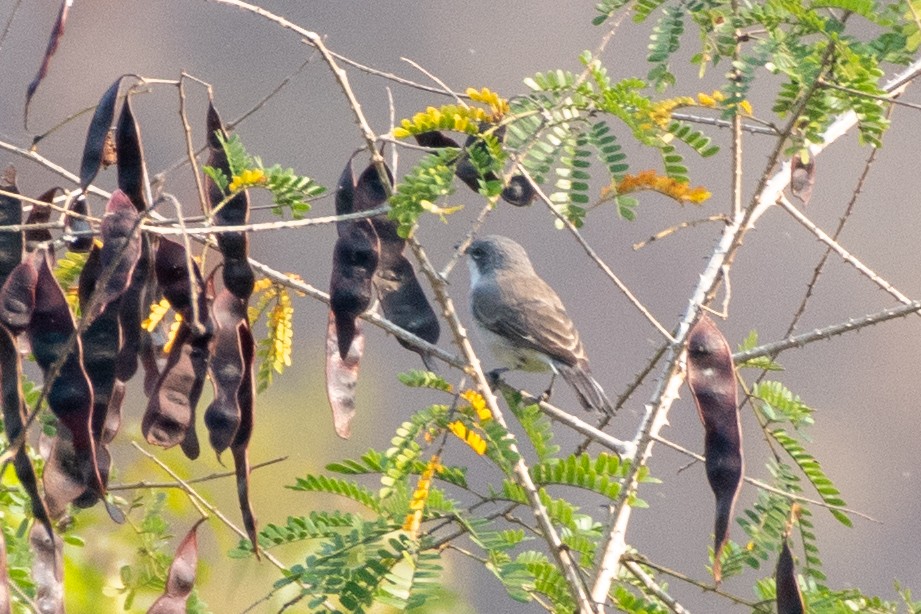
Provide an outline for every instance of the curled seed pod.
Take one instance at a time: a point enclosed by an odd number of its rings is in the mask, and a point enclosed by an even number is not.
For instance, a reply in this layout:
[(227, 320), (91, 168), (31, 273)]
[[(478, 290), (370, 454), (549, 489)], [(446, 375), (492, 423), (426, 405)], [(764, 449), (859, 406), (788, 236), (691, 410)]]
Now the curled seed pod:
[(138, 213), (143, 213), (147, 207), (144, 192), (144, 187), (146, 183), (146, 168), (144, 162), (140, 131), (131, 108), (131, 95), (126, 98), (120, 114), (115, 136), (115, 144), (117, 155), (118, 186), (128, 197)]
[(186, 604), (193, 588), (196, 577), (198, 560), (197, 528), (205, 519), (200, 519), (189, 531), (183, 539), (177, 549), (169, 569), (164, 593), (154, 603), (148, 611), (148, 614), (183, 614), (187, 611)]
[[(92, 228), (86, 219), (76, 217), (68, 215), (65, 220), (65, 236), (69, 235), (66, 239), (67, 244), (70, 251), (81, 253), (88, 252), (93, 244)], [(69, 203), (69, 211), (82, 216), (88, 215), (88, 209), (85, 196), (80, 195)]]
[(95, 178), (103, 161), (105, 154), (107, 139), (111, 145), (110, 129), (113, 123), (119, 88), (122, 77), (119, 77), (104, 93), (100, 99), (90, 123), (85, 141), (81, 163), (80, 178), (80, 187), (84, 193)]
[(370, 222), (366, 220), (355, 220), (343, 236), (338, 239), (334, 247), (333, 266), (330, 283), (330, 303), (335, 319), (340, 356), (344, 359), (351, 345), (356, 327), (356, 318), (369, 307), (372, 299), (372, 279), (379, 260), (379, 243)]
[(253, 374), (253, 368), (255, 353), (255, 343), (247, 320), (242, 320), (237, 328), (244, 368), (243, 377), (237, 395), (240, 412), (240, 423), (230, 448), (233, 455), (238, 493), (238, 501), (245, 528), (253, 546), (254, 554), (259, 557), (257, 522), (251, 506), (249, 494), (249, 480), (250, 466), (248, 456), (248, 445), (254, 427), (255, 411), (254, 402), (255, 396)]
[[(24, 238), (22, 232), (0, 232), (0, 284), (2, 284), (15, 267), (22, 261)], [(0, 194), (0, 226), (17, 225), (22, 223), (22, 203), (20, 199), (4, 194)], [(10, 166), (0, 176), (0, 190), (12, 193), (19, 193), (16, 183), (16, 172), (14, 167)]]
[(238, 393), (245, 376), (245, 366), (242, 344), (238, 328), (246, 319), (246, 305), (226, 288), (217, 295), (213, 305), (213, 314), (215, 322), (215, 333), (209, 370), (214, 390), (214, 399), (205, 412), (204, 418), (212, 448), (219, 454), (228, 448), (234, 439), (240, 424), (241, 416)]
[(806, 608), (796, 579), (795, 566), (791, 550), (786, 536), (785, 535), (775, 571), (776, 603), (778, 614), (804, 614)]
[[(38, 271), (35, 263), (42, 259), (31, 257), (17, 265), (0, 288), (0, 322), (5, 326), (15, 335), (21, 334), (29, 325), (35, 305), (35, 293), (38, 280)], [(42, 254), (46, 252), (42, 251), (37, 253)]]
[(331, 310), (329, 314), (326, 349), (326, 383), (327, 395), (332, 411), (335, 429), (338, 436), (347, 440), (350, 436), (350, 424), (356, 413), (355, 394), (359, 371), (360, 361), (364, 351), (364, 338), (360, 327), (356, 328), (345, 358), (341, 355), (335, 316)]
[[(2, 413), (7, 442), (16, 442), (23, 436), (26, 422), (26, 415), (21, 380), (21, 360), (15, 339), (7, 329), (0, 325), (0, 388), (2, 388)], [(44, 528), (49, 536), (54, 535), (48, 511), (37, 485), (37, 479), (34, 467), (24, 445), (21, 445), (13, 459), (14, 470), (19, 481), (29, 497), (33, 515)], [(0, 573), (1, 578), (6, 574)]]
[[(201, 395), (207, 368), (208, 353), (207, 348), (208, 338), (194, 337), (184, 322), (178, 331), (163, 371), (150, 397), (142, 423), (142, 431), (148, 443), (166, 448), (185, 442), (189, 437), (189, 432), (194, 430), (195, 409)], [(193, 435), (191, 440), (183, 446), (183, 450), (191, 459), (197, 457), (197, 438)]]
[(60, 8), (55, 23), (53, 27), (39, 68), (35, 76), (27, 88), (26, 99), (24, 107), (24, 125), (27, 125), (28, 112), (31, 100), (40, 84), (47, 74), (49, 69), (52, 56), (56, 53), (60, 40), (64, 33), (64, 29), (72, 2), (72, 0), (62, 0)]
[(705, 438), (706, 474), (716, 500), (713, 576), (718, 584), (721, 580), (721, 554), (728, 537), (729, 524), (733, 515), (734, 505), (740, 489), (743, 472), (743, 464), (740, 421), (738, 408), (736, 379), (729, 345), (712, 320), (704, 313), (689, 334), (688, 347), (688, 367), (687, 380), (706, 431)]
[[(63, 191), (58, 186), (45, 192), (36, 199), (48, 205), (34, 203), (32, 208), (26, 220), (26, 225), (37, 224), (44, 224), (50, 222), (51, 212), (50, 206), (58, 192)], [(27, 229), (24, 233), (26, 252), (32, 252), (42, 244), (52, 240), (53, 237), (48, 229)]]
[[(217, 238), (218, 246), (224, 258), (223, 280), (226, 287), (241, 299), (247, 300), (252, 292), (255, 278), (248, 261), (247, 234), (241, 233), (220, 233)], [(225, 202), (225, 194), (207, 175), (205, 179), (211, 207), (216, 211), (214, 215), (215, 223), (219, 226), (247, 224), (249, 216), (249, 199), (245, 190)], [(207, 140), (210, 154), (208, 165), (221, 171), (225, 176), (229, 177), (233, 174), (221, 142), (221, 138), (226, 138), (226, 133), (219, 115), (213, 104), (209, 104), (207, 116)]]
[(63, 554), (63, 541), (58, 536), (50, 537), (37, 525), (33, 525), (29, 537), (30, 549), (33, 555), (32, 570), (32, 579), (35, 589), (35, 594), (33, 600), (40, 612), (50, 614), (64, 614), (64, 592), (63, 579), (64, 575)]
[(806, 154), (807, 160), (805, 162), (803, 153), (798, 153), (793, 156), (791, 163), (791, 178), (790, 183), (791, 193), (801, 201), (804, 206), (808, 204), (815, 184), (816, 174), (815, 158)]
[(502, 199), (510, 204), (520, 207), (530, 205), (536, 196), (536, 193), (532, 185), (524, 175), (515, 175), (510, 177), (508, 185), (504, 187), (501, 193)]
[(43, 250), (36, 253), (40, 259), (35, 295), (35, 305), (28, 330), (28, 334), (34, 356), (45, 377), (54, 376), (51, 369), (58, 363), (62, 364), (51, 384), (47, 395), (49, 407), (72, 437), (75, 454), (82, 465), (89, 466), (95, 478), (85, 485), (97, 488), (100, 494), (105, 493), (96, 465), (95, 447), (90, 426), (93, 402), (93, 391), (87, 374), (83, 367), (82, 344), (76, 333), (76, 327), (62, 289), (53, 275)]

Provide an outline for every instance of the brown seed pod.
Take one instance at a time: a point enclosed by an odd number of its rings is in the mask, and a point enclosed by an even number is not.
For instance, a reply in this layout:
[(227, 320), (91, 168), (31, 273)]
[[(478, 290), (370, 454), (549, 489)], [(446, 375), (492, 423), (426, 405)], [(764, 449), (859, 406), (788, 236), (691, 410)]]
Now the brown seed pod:
[(26, 99), (24, 107), (24, 125), (27, 125), (28, 112), (31, 100), (35, 93), (41, 82), (47, 75), (52, 57), (56, 52), (58, 48), (60, 40), (64, 33), (64, 29), (72, 2), (72, 0), (62, 0), (60, 8), (49, 38), (48, 43), (39, 68), (35, 76), (27, 88)]
[[(2, 408), (3, 420), (7, 441), (16, 442), (23, 435), (26, 422), (26, 411), (21, 381), (21, 360), (16, 341), (12, 334), (5, 328), (0, 325), (0, 389), (2, 389)], [(13, 459), (14, 468), (17, 478), (29, 497), (33, 515), (44, 528), (49, 537), (53, 535), (52, 525), (46, 505), (37, 485), (37, 476), (24, 444), (19, 449)]]
[(356, 318), (370, 306), (372, 298), (372, 279), (378, 264), (380, 246), (371, 223), (366, 220), (355, 220), (335, 244), (333, 258), (333, 265), (330, 283), (330, 305), (335, 317), (340, 356), (344, 359), (348, 352), (356, 329)]
[(804, 162), (802, 153), (798, 153), (793, 156), (791, 163), (791, 172), (790, 185), (791, 193), (802, 202), (804, 206), (808, 205), (815, 184), (816, 174), (816, 167), (814, 157), (808, 155), (808, 162)]
[[(247, 300), (252, 293), (255, 277), (248, 261), (248, 245), (246, 233), (221, 233), (217, 235), (218, 246), (224, 258), (223, 280), (226, 287), (241, 299)], [(217, 226), (246, 224), (249, 217), (249, 199), (245, 190), (224, 203), (225, 195), (220, 187), (206, 175), (205, 181), (211, 206), (216, 211), (214, 218)], [(209, 103), (207, 118), (207, 140), (210, 154), (208, 165), (219, 170), (227, 177), (233, 175), (219, 136), (223, 138), (227, 136), (220, 117), (213, 104)]]
[(247, 319), (239, 323), (237, 328), (244, 368), (243, 377), (237, 395), (240, 412), (240, 423), (230, 447), (234, 461), (238, 495), (238, 501), (245, 528), (253, 546), (254, 555), (259, 558), (257, 522), (250, 502), (248, 481), (250, 470), (248, 455), (248, 445), (254, 426), (254, 406), (255, 392), (253, 376), (253, 368), (255, 353), (255, 344)]
[(131, 108), (131, 95), (126, 98), (120, 114), (115, 136), (115, 146), (117, 153), (117, 164), (118, 186), (129, 198), (138, 213), (143, 213), (147, 207), (144, 191), (144, 187), (146, 183), (146, 168), (144, 162), (140, 131)]
[[(142, 234), (139, 255), (128, 286), (120, 299), (119, 318), (123, 336), (123, 340), (117, 363), (117, 379), (123, 382), (130, 380), (137, 370), (139, 354), (144, 357), (148, 378), (153, 377), (154, 382), (159, 375), (155, 359), (151, 360), (153, 349), (149, 333), (142, 329), (141, 324), (146, 316), (155, 291), (154, 284), (154, 265), (155, 251), (149, 235)], [(153, 373), (149, 372), (151, 363), (153, 367)]]
[(729, 525), (733, 514), (734, 505), (740, 490), (743, 472), (743, 459), (735, 373), (729, 345), (712, 320), (704, 313), (689, 334), (688, 345), (688, 365), (687, 380), (706, 431), (705, 438), (706, 474), (716, 500), (713, 575), (718, 584), (721, 580), (721, 554), (728, 538)]
[[(53, 202), (56, 195), (63, 191), (59, 186), (48, 190), (38, 197), (37, 200), (49, 204), (45, 205), (34, 203), (30, 212), (26, 220), (26, 224), (42, 224), (50, 222), (51, 212), (51, 208), (49, 205)], [(24, 231), (25, 244), (25, 248), (27, 252), (33, 251), (43, 243), (51, 241), (53, 237), (48, 229), (28, 229)]]
[(91, 468), (92, 480), (85, 486), (96, 488), (101, 495), (105, 491), (96, 464), (95, 446), (90, 427), (93, 402), (93, 391), (87, 374), (83, 367), (82, 344), (76, 333), (76, 327), (62, 289), (52, 274), (48, 259), (41, 249), (37, 254), (40, 259), (35, 295), (35, 306), (27, 332), (34, 356), (45, 377), (52, 375), (51, 370), (55, 364), (63, 360), (47, 394), (49, 407), (72, 438), (74, 450), (80, 463)]
[(776, 598), (777, 614), (804, 614), (806, 608), (796, 579), (795, 566), (791, 550), (786, 536), (785, 535), (775, 571)]
[(194, 337), (189, 327), (183, 322), (177, 333), (165, 367), (151, 395), (142, 422), (142, 431), (148, 443), (166, 448), (181, 444), (184, 452), (191, 460), (198, 456), (197, 438), (194, 433), (195, 425), (195, 410), (201, 394), (207, 369), (209, 339), (205, 337)]
[(183, 539), (177, 549), (169, 569), (164, 593), (154, 603), (148, 611), (148, 614), (185, 614), (187, 600), (193, 588), (196, 577), (198, 560), (197, 529), (204, 519), (200, 519), (189, 531)]
[(14, 335), (18, 335), (25, 331), (31, 321), (33, 311), (35, 307), (35, 293), (38, 280), (38, 272), (36, 263), (40, 263), (45, 254), (44, 250), (37, 252), (38, 256), (28, 258), (15, 267), (0, 289), (0, 322), (10, 330)]
[(110, 132), (113, 122), (118, 95), (118, 91), (122, 78), (120, 76), (104, 93), (100, 99), (90, 123), (85, 141), (81, 163), (80, 178), (81, 191), (85, 192), (96, 176), (103, 161), (107, 139), (111, 139)]
[[(17, 265), (22, 261), (24, 238), (22, 232), (0, 232), (0, 284), (2, 284)], [(17, 225), (22, 223), (22, 201), (18, 198), (4, 194), (0, 194), (0, 226)], [(14, 167), (10, 166), (0, 176), (0, 190), (12, 193), (19, 193), (16, 183), (16, 172)]]
[(186, 323), (195, 322), (196, 314), (192, 307), (193, 294), (192, 289), (194, 287), (198, 305), (197, 314), (199, 327), (206, 335), (210, 333), (210, 319), (208, 315), (207, 302), (204, 283), (198, 266), (193, 262), (190, 274), (189, 261), (185, 247), (179, 243), (161, 238), (157, 249), (154, 267), (159, 288), (174, 310), (180, 314)]
[[(92, 229), (89, 223), (86, 219), (68, 215), (65, 220), (65, 234), (72, 235), (67, 239), (68, 249), (73, 252), (84, 253), (89, 251), (93, 244), (93, 238)], [(88, 209), (85, 197), (81, 194), (69, 203), (69, 211), (84, 216), (88, 215)]]
[(239, 327), (247, 318), (245, 304), (225, 287), (217, 296), (213, 304), (213, 315), (215, 322), (215, 328), (209, 372), (214, 389), (214, 399), (205, 412), (204, 418), (212, 447), (219, 454), (228, 448), (234, 439), (241, 420), (241, 411), (238, 394), (245, 375), (246, 368)]
[(364, 337), (359, 326), (356, 330), (345, 357), (341, 357), (340, 346), (337, 336), (337, 327), (334, 313), (329, 311), (326, 351), (326, 383), (327, 395), (332, 411), (335, 429), (338, 436), (347, 440), (350, 436), (350, 424), (356, 412), (355, 395), (361, 358), (364, 350)]

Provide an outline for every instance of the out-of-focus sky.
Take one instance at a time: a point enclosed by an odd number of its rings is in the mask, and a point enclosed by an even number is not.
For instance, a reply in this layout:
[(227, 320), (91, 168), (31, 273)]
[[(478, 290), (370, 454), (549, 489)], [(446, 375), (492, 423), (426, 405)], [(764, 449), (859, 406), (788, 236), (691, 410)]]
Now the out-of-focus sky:
[[(310, 57), (312, 61), (237, 130), (251, 153), (295, 169), (332, 188), (346, 161), (363, 143), (344, 99), (325, 64), (295, 34), (248, 13), (211, 2), (127, 1), (75, 3), (56, 57), (32, 104), (28, 133), (22, 126), (23, 96), (44, 51), (58, 3), (21, 3), (0, 52), (0, 140), (27, 148), (32, 137), (93, 103), (118, 75), (131, 73), (174, 80), (184, 71), (212, 85), (216, 105), (227, 121), (239, 117)], [(816, 507), (816, 530), (830, 586), (857, 586), (893, 599), (893, 579), (921, 591), (921, 530), (921, 457), (916, 455), (920, 320), (911, 317), (783, 354), (781, 380), (817, 410), (811, 448), (851, 506), (875, 518), (845, 529)], [(487, 86), (508, 97), (525, 92), (523, 78), (546, 69), (579, 70), (578, 54), (597, 45), (605, 31), (592, 25), (594, 1), (529, 3), (313, 2), (278, 0), (261, 5), (323, 36), (332, 50), (375, 68), (425, 83), (428, 78), (402, 58), (413, 60), (456, 90)], [(284, 455), (288, 461), (253, 474), (254, 507), (262, 524), (330, 504), (330, 499), (289, 492), (281, 487), (335, 459), (356, 457), (369, 448), (386, 448), (394, 428), (412, 412), (440, 398), (401, 387), (395, 375), (420, 364), (382, 332), (369, 327), (352, 439), (336, 439), (324, 394), (323, 361), (326, 309), (310, 299), (296, 299), (294, 366), (258, 399), (258, 421), (250, 451), (253, 463)], [(667, 329), (678, 319), (721, 227), (706, 223), (634, 251), (631, 245), (666, 227), (728, 210), (729, 157), (727, 148), (705, 161), (688, 154), (692, 183), (705, 185), (715, 196), (701, 207), (681, 208), (661, 197), (643, 196), (634, 224), (618, 219), (610, 205), (590, 211), (583, 234)], [(538, 271), (557, 289), (582, 333), (596, 375), (613, 397), (625, 389), (661, 342), (656, 332), (589, 260), (570, 235), (555, 229), (549, 212), (539, 204), (525, 210), (501, 206), (488, 217), (484, 231), (513, 236), (528, 249)], [(921, 296), (917, 239), (919, 235), (916, 110), (895, 109), (893, 124), (841, 241), (848, 249), (910, 297)], [(824, 248), (778, 209), (768, 213), (748, 237), (733, 270), (729, 319), (719, 326), (734, 347), (754, 328), (765, 342), (781, 336)], [(652, 507), (634, 513), (627, 540), (652, 560), (706, 582), (704, 565), (712, 527), (712, 497), (699, 464), (680, 472), (687, 459), (658, 445), (650, 466), (662, 484), (644, 486), (640, 494)], [(276, 574), (266, 563), (227, 560), (224, 554), (234, 540), (215, 522), (199, 530), (207, 562), (201, 583), (201, 596), (218, 612), (238, 612), (267, 592)], [(892, 306), (892, 299), (833, 255), (799, 328), (800, 332)], [(279, 270), (296, 272), (312, 285), (327, 288), (335, 232), (332, 226), (264, 234), (251, 239), (252, 255)], [(176, 88), (159, 84), (134, 100), (151, 174), (166, 169), (185, 154)], [(829, 231), (844, 210), (868, 152), (850, 134), (818, 159), (818, 180), (807, 214)], [(348, 69), (349, 79), (375, 131), (387, 132), (391, 102), (397, 119), (450, 100)], [(445, 582), (473, 612), (537, 611), (506, 599), (498, 583), (458, 556), (449, 556)], [(101, 573), (117, 583), (117, 568), (130, 560), (131, 527), (110, 527), (96, 510), (84, 515), (103, 523), (84, 549), (67, 555), (93, 558)], [(450, 202), (467, 206), (449, 225), (426, 219), (417, 233), (440, 268), (483, 203), (462, 188)], [(603, 57), (613, 77), (644, 76), (648, 28), (624, 22)], [(135, 384), (117, 454), (121, 480), (166, 478), (126, 444), (137, 438), (145, 399)], [(39, 153), (75, 172), (89, 116), (84, 114), (41, 142)], [(697, 451), (702, 449), (702, 428), (686, 391), (673, 409), (664, 435)], [(15, 155), (0, 151), (0, 165), (16, 164), (23, 193), (34, 196), (65, 180)], [(749, 409), (743, 411), (748, 472), (762, 478), (768, 452)], [(672, 580), (673, 594), (694, 612), (745, 611)], [(721, 65), (698, 81), (696, 68), (677, 65), (680, 96), (708, 92), (723, 83)], [(746, 200), (757, 181), (772, 142), (745, 137)], [(617, 436), (632, 437), (651, 387), (642, 388), (610, 427)], [(204, 476), (221, 468), (207, 453), (193, 464), (173, 449), (159, 455), (184, 476)], [(167, 175), (166, 186), (195, 215), (195, 190), (186, 166)], [(191, 84), (187, 103), (196, 143), (203, 143), (206, 94)], [(233, 485), (225, 479), (201, 487), (236, 520)], [(169, 512), (178, 539), (195, 514), (182, 496), (171, 494)], [(468, 280), (463, 265), (449, 278), (454, 299), (465, 319)], [(725, 588), (752, 599), (750, 574), (727, 582)], [(547, 383), (541, 378), (511, 374), (509, 381), (537, 391)], [(649, 152), (630, 151), (634, 171), (657, 164)], [(751, 98), (756, 114), (768, 117), (770, 100), (760, 91)], [(576, 407), (570, 392), (558, 385), (553, 399), (565, 407)], [(480, 462), (456, 446), (454, 463), (469, 463), (474, 474)], [(0, 22), (7, 23), (15, 2), (0, 1)], [(738, 510), (751, 503), (756, 492), (745, 485)], [(695, 39), (686, 35), (681, 59), (695, 51)], [(707, 129), (720, 145), (729, 145), (726, 131)], [(417, 155), (401, 150), (400, 170), (405, 170)], [(331, 198), (315, 205), (317, 215), (332, 212)], [(278, 555), (292, 565), (299, 555), (291, 549)], [(102, 187), (113, 187), (113, 171), (98, 180)], [(572, 447), (578, 439), (564, 433), (558, 443)]]

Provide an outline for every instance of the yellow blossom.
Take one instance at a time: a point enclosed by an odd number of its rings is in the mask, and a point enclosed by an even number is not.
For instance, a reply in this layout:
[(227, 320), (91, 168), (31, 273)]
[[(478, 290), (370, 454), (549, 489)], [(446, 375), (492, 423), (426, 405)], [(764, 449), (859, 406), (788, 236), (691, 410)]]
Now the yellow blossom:
[(749, 116), (753, 115), (753, 111), (752, 106), (748, 100), (743, 100), (738, 104), (739, 108), (743, 113), (744, 115)]
[(141, 327), (148, 332), (152, 332), (154, 331), (170, 309), (170, 304), (168, 300), (164, 298), (157, 303), (151, 305), (148, 317), (143, 321)]
[(235, 192), (242, 189), (256, 185), (260, 185), (266, 183), (266, 177), (263, 169), (245, 169), (240, 174), (233, 177), (228, 187), (230, 192)]
[(460, 396), (469, 402), (471, 407), (475, 412), (480, 423), (490, 421), (493, 417), (491, 411), (487, 406), (486, 402), (482, 395), (475, 391), (469, 389), (462, 392)]
[(451, 422), (448, 426), (449, 430), (456, 436), (464, 442), (479, 455), (483, 455), (487, 447), (486, 441), (477, 433), (466, 426), (463, 422), (458, 420)]

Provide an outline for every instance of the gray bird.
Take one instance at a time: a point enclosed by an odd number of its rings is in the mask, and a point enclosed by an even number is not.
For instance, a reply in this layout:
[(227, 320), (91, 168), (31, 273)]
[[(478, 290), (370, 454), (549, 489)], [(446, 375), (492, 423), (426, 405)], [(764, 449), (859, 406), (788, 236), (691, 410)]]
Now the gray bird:
[(487, 236), (473, 242), (466, 251), (471, 275), (470, 301), (473, 318), (480, 334), (498, 360), (510, 369), (529, 371), (551, 371), (562, 376), (573, 388), (584, 408), (613, 415), (614, 408), (601, 387), (593, 377), (579, 335), (556, 292), (537, 275), (523, 247), (510, 239), (500, 236)]

